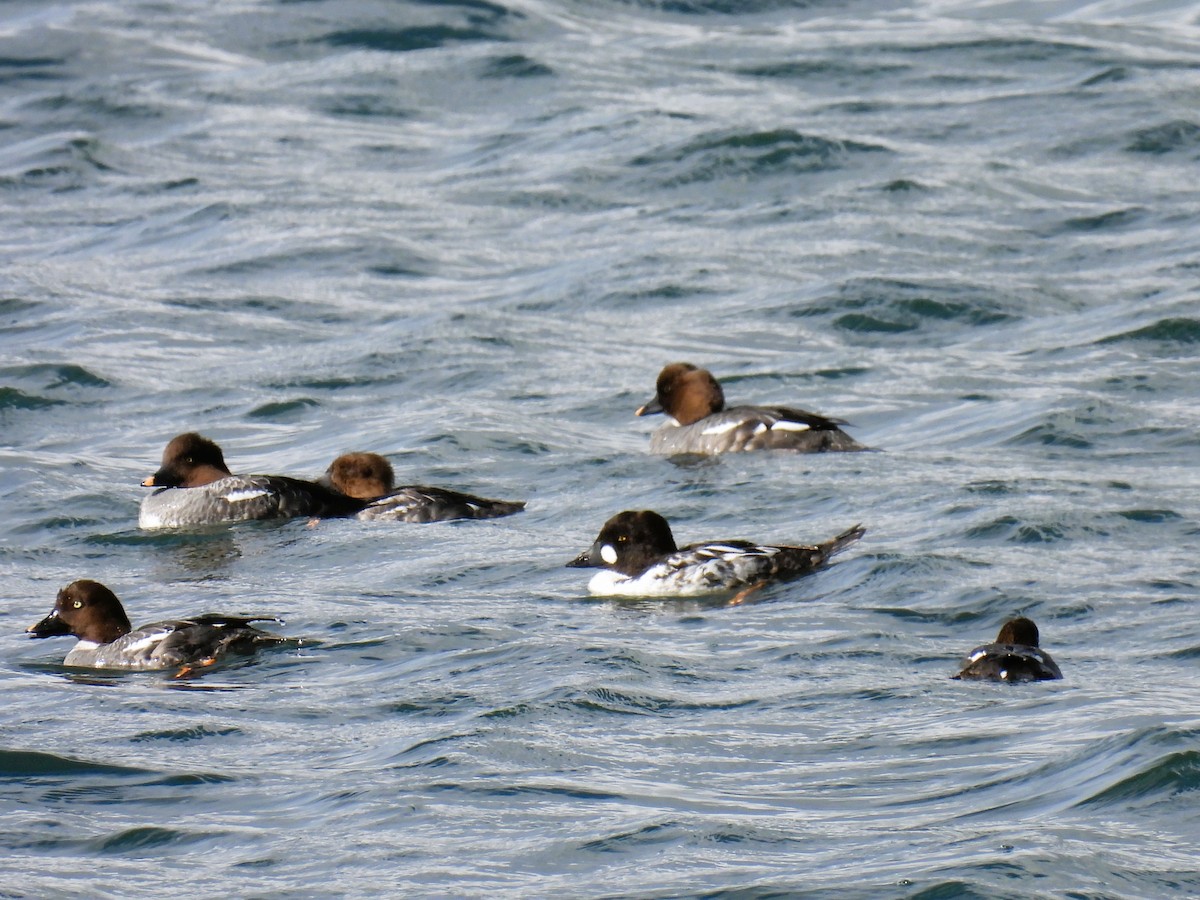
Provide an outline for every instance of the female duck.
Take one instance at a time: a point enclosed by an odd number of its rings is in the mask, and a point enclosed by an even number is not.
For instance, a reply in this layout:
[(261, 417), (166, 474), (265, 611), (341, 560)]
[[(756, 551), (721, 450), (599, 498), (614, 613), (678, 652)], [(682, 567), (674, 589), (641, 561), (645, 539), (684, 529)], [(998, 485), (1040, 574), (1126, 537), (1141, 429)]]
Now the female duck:
[(655, 398), (635, 411), (638, 416), (665, 413), (669, 419), (651, 435), (651, 452), (661, 454), (706, 454), (758, 450), (789, 450), (798, 452), (857, 451), (868, 449), (839, 428), (845, 421), (789, 407), (740, 405), (726, 409), (724, 396), (720, 385), (710, 372), (688, 363), (674, 363), (665, 367), (658, 376)]
[(253, 627), (251, 622), (275, 620), (271, 617), (235, 617), (208, 614), (189, 619), (156, 622), (134, 630), (119, 600), (109, 588), (92, 580), (77, 580), (58, 592), (54, 609), (43, 619), (26, 630), (34, 639), (71, 634), (79, 641), (64, 659), (64, 665), (81, 667), (150, 670), (182, 667), (181, 674), (195, 667), (212, 665), (229, 654), (251, 654), (260, 647), (282, 643), (286, 639)]
[(196, 433), (184, 433), (173, 438), (164, 450), (161, 469), (142, 482), (143, 486), (161, 488), (143, 500), (139, 513), (139, 526), (146, 529), (217, 524), (250, 520), (354, 515), (366, 505), (365, 501), (353, 498), (317, 483), (276, 475), (235, 476), (231, 473), (217, 444)]
[(334, 461), (320, 481), (348, 496), (369, 502), (358, 514), (358, 519), (419, 523), (460, 519), (483, 519), (509, 515), (523, 510), (526, 502), (488, 499), (448, 489), (419, 485), (394, 487), (394, 472), (390, 463), (379, 454), (356, 452), (341, 455)]

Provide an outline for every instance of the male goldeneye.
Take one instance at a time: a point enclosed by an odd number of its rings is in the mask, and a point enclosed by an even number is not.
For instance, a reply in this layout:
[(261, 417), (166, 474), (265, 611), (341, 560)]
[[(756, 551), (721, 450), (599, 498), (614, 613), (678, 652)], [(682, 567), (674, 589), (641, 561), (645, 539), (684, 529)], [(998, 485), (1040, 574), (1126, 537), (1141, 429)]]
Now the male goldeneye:
[(963, 667), (952, 679), (1004, 681), (1012, 683), (1030, 681), (1061, 679), (1062, 675), (1058, 666), (1048, 653), (1039, 648), (1039, 632), (1034, 622), (1023, 616), (1004, 622), (995, 642), (975, 648), (963, 661)]
[(270, 617), (232, 617), (208, 614), (189, 619), (156, 622), (134, 630), (119, 600), (109, 588), (92, 580), (77, 580), (58, 592), (54, 609), (42, 620), (26, 630), (36, 639), (71, 634), (80, 640), (64, 659), (66, 666), (147, 670), (181, 667), (180, 675), (197, 667), (211, 665), (228, 654), (252, 654), (258, 647), (282, 643), (287, 639), (253, 627), (250, 623), (257, 621), (278, 621)]
[(232, 476), (216, 443), (196, 433), (184, 433), (173, 438), (164, 450), (161, 469), (142, 482), (143, 486), (161, 488), (142, 501), (139, 514), (139, 527), (154, 528), (214, 524), (249, 520), (317, 516), (347, 516), (359, 512), (367, 503), (314, 482), (273, 475)]
[(660, 596), (689, 596), (757, 588), (767, 581), (803, 575), (821, 566), (834, 554), (860, 538), (866, 530), (857, 525), (823, 543), (809, 546), (761, 545), (742, 540), (703, 542), (677, 548), (667, 521), (656, 512), (645, 510), (620, 512), (605, 523), (592, 547), (566, 565), (570, 567), (597, 567), (603, 569), (589, 580), (589, 591), (594, 595), (639, 597)]
[(523, 510), (526, 502), (488, 499), (448, 489), (420, 485), (394, 486), (394, 471), (385, 457), (372, 453), (357, 452), (345, 454), (336, 458), (320, 481), (349, 496), (371, 502), (356, 515), (360, 519), (421, 523), (459, 519), (482, 519), (509, 515)]
[(638, 416), (665, 413), (669, 420), (651, 435), (651, 452), (662, 454), (713, 454), (725, 452), (757, 450), (789, 450), (801, 452), (858, 451), (868, 449), (837, 427), (847, 422), (790, 407), (742, 405), (726, 409), (722, 388), (709, 371), (687, 363), (673, 363), (663, 368), (656, 381), (656, 397), (635, 411)]

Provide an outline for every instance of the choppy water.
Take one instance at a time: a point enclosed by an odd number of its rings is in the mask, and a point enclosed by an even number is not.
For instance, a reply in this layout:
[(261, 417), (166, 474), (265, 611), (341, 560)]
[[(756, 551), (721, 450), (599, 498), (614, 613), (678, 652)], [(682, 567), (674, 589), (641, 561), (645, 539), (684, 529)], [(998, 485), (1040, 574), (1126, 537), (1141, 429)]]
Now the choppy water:
[[(0, 395), (0, 897), (499, 895), (532, 896), (1162, 897), (1199, 894), (1199, 597), (1200, 19), (1192, 2), (578, 2), (7, 3), (0, 13)], [(530, 501), (512, 519), (424, 526), (258, 524), (187, 535), (137, 532), (139, 485), (174, 432), (196, 429), (220, 441), (234, 470), (313, 476), (348, 448), (388, 453), (402, 478)], [(562, 567), (617, 509), (658, 508), (684, 541), (711, 538), (818, 540), (860, 520), (870, 533), (835, 566), (734, 609), (694, 602), (610, 603), (585, 599), (587, 573)], [(58, 665), (70, 641), (28, 642), (21, 631), (48, 611), (58, 587), (84, 576), (112, 585), (137, 622), (197, 611), (278, 613), (305, 646), (179, 683), (157, 675), (83, 675)], [(683, 359), (712, 368), (731, 399), (794, 404), (851, 419), (855, 436), (885, 453), (800, 458), (757, 455), (686, 466), (646, 455), (649, 421), (632, 418), (663, 363)], [(1015, 688), (948, 681), (958, 658), (1016, 612), (1035, 618), (1066, 679)]]

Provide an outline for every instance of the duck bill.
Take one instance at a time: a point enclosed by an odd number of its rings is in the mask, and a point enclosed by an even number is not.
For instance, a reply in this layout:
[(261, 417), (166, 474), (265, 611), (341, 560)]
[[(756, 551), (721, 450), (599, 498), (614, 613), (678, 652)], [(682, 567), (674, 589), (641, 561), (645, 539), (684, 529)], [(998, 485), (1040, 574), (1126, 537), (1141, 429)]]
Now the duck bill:
[(643, 416), (663, 413), (664, 409), (658, 399), (656, 398), (649, 401), (640, 407), (635, 412), (635, 416)]
[(141, 482), (141, 485), (147, 487), (174, 487), (180, 485), (180, 479), (166, 468), (162, 468)]
[(58, 615), (57, 611), (53, 611), (38, 623), (29, 627), (25, 632), (36, 638), (44, 638), (71, 634), (66, 622)]
[(598, 542), (592, 546), (592, 547), (580, 554), (574, 559), (566, 563), (566, 567), (580, 568), (597, 567), (602, 567), (604, 564), (600, 556)]

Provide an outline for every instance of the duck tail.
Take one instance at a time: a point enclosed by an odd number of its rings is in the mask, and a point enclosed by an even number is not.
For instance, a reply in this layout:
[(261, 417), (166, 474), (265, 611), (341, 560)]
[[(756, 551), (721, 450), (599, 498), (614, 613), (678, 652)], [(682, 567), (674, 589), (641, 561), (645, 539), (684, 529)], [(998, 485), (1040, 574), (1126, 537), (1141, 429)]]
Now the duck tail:
[(857, 541), (865, 534), (866, 530), (861, 524), (856, 524), (828, 541), (819, 545), (825, 557), (829, 558)]

